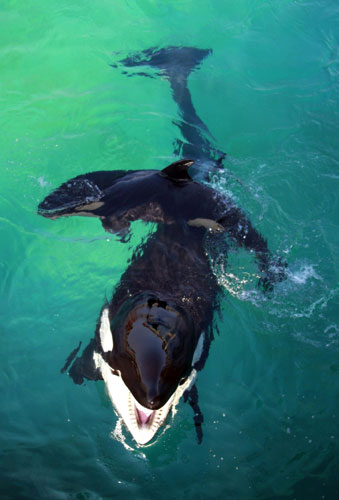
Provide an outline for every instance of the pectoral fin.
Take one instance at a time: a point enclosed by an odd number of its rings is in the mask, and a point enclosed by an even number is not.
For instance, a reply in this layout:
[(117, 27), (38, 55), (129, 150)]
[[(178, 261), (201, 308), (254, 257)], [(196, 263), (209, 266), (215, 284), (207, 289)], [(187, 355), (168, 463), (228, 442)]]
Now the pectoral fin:
[(96, 216), (95, 211), (103, 206), (102, 198), (104, 197), (106, 190), (112, 186), (116, 181), (131, 171), (99, 171), (78, 176), (64, 183), (44, 199), (38, 206), (38, 214), (48, 218), (54, 218), (75, 215)]
[(188, 401), (194, 412), (194, 421), (196, 432), (198, 445), (202, 443), (203, 435), (202, 426), (204, 419), (202, 412), (198, 403), (198, 398), (199, 400), (196, 384), (194, 384), (191, 388), (184, 393), (184, 402)]
[(67, 359), (65, 365), (61, 371), (63, 373), (66, 371), (76, 384), (82, 384), (84, 381), (84, 379), (96, 381), (97, 380), (102, 380), (102, 376), (100, 371), (95, 365), (93, 356), (96, 351), (96, 346), (95, 339), (92, 339), (82, 353), (83, 354), (79, 357), (74, 358), (81, 344), (80, 344), (78, 348), (73, 351)]

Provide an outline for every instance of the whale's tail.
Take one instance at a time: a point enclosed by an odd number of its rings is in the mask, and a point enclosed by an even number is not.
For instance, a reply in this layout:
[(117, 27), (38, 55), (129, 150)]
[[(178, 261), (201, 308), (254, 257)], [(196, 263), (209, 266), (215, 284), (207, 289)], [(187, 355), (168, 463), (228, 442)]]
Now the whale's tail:
[(187, 79), (191, 72), (198, 68), (203, 59), (209, 55), (212, 51), (211, 49), (200, 49), (193, 47), (180, 47), (170, 46), (165, 48), (160, 48), (154, 47), (138, 52), (131, 54), (130, 56), (119, 61), (124, 67), (134, 67), (147, 66), (155, 68), (161, 71), (161, 74), (167, 75), (169, 79), (179, 77)]
[[(175, 141), (174, 155), (191, 158), (195, 160), (196, 166), (200, 173), (204, 170), (209, 171), (222, 168), (222, 164), (225, 154), (212, 145), (214, 138), (203, 121), (199, 117), (194, 107), (188, 85), (188, 79), (190, 74), (200, 67), (201, 62), (213, 51), (209, 49), (200, 49), (193, 47), (179, 47), (172, 46), (164, 48), (154, 47), (131, 55), (119, 61), (119, 65), (122, 65), (124, 69), (123, 73), (129, 76), (137, 75), (151, 77), (161, 76), (167, 78), (170, 84), (174, 101), (178, 104), (180, 119), (172, 121), (181, 131), (184, 141), (179, 139)], [(126, 68), (142, 68), (140, 67), (152, 68), (158, 71), (154, 73), (147, 71), (139, 71), (132, 73), (127, 73)], [(119, 67), (117, 63), (112, 67)]]

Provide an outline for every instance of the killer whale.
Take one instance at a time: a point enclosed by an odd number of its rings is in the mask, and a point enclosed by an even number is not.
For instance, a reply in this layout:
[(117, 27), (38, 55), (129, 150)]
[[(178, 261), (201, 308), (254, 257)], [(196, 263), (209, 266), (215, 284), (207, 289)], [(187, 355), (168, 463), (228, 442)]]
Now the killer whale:
[(127, 234), (130, 222), (139, 219), (159, 223), (156, 232), (135, 252), (110, 301), (101, 312), (94, 337), (81, 356), (75, 360), (69, 371), (75, 383), (82, 383), (84, 378), (94, 380), (104, 379), (112, 402), (138, 444), (145, 444), (153, 438), (168, 414), (185, 392), (194, 410), (198, 441), (202, 438), (201, 422), (202, 418), (194, 384), (196, 374), (204, 365), (213, 336), (212, 325), (213, 315), (218, 306), (219, 286), (211, 268), (204, 244), (206, 237), (219, 241), (219, 235), (225, 232), (240, 245), (255, 253), (259, 269), (263, 272), (262, 285), (267, 288), (277, 277), (270, 269), (272, 256), (263, 237), (255, 230), (243, 212), (210, 187), (192, 180), (187, 172), (192, 161), (182, 160), (173, 164), (161, 171), (113, 172), (112, 185), (107, 184), (108, 174), (98, 172), (82, 175), (65, 183), (49, 195), (39, 206), (39, 214), (52, 219), (72, 215), (90, 215), (100, 218), (106, 230)]
[(70, 366), (69, 374), (76, 383), (82, 383), (84, 378), (92, 380), (104, 379), (111, 400), (137, 443), (144, 444), (152, 439), (184, 393), (194, 410), (198, 441), (202, 439), (202, 420), (195, 383), (196, 372), (204, 366), (213, 336), (213, 315), (218, 306), (219, 287), (211, 268), (204, 244), (206, 238), (213, 238), (217, 245), (224, 233), (241, 246), (253, 252), (261, 275), (260, 283), (265, 290), (284, 277), (284, 266), (271, 255), (265, 239), (254, 228), (244, 213), (231, 201), (207, 185), (192, 179), (189, 168), (196, 162), (201, 167), (207, 157), (209, 169), (212, 162), (219, 169), (223, 158), (207, 139), (208, 131), (195, 112), (187, 85), (188, 75), (209, 52), (191, 48), (171, 48), (145, 51), (121, 61), (127, 67), (146, 65), (156, 67), (170, 80), (173, 96), (178, 105), (183, 119), (179, 126), (186, 141), (180, 145), (182, 152), (192, 152), (191, 158), (177, 161), (162, 170), (106, 171), (83, 174), (64, 183), (41, 202), (37, 210), (40, 215), (53, 219), (65, 216), (90, 216), (99, 218), (105, 230), (116, 233), (124, 242), (128, 237), (131, 221), (140, 220), (157, 223), (157, 230), (134, 254), (130, 264), (122, 276), (110, 302), (104, 305), (97, 323), (95, 335), (81, 355), (72, 362), (76, 352), (68, 358), (64, 371)]

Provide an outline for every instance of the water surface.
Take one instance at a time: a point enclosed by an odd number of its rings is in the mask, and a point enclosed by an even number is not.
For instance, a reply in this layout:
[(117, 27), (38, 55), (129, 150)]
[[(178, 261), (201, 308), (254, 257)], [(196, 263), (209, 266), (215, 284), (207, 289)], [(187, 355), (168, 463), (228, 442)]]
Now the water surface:
[[(270, 0), (156, 1), (3, 0), (0, 9), (1, 103), (0, 170), (1, 291), (0, 314), (1, 342), (1, 498), (8, 500), (145, 498), (240, 499), (338, 499), (338, 355), (339, 328), (338, 307), (339, 79), (338, 2)], [(181, 134), (173, 123), (179, 116), (166, 79), (129, 78), (109, 65), (137, 50), (170, 45), (194, 46), (214, 50), (188, 82), (196, 110), (214, 136), (216, 147), (228, 153), (226, 166), (242, 183), (220, 175), (212, 180), (217, 188), (229, 192), (267, 239), (271, 250), (289, 261), (288, 279), (278, 285), (270, 298), (256, 288), (255, 267), (248, 254), (231, 249), (227, 270), (215, 269), (225, 290), (217, 334), (205, 368), (199, 375), (198, 388), (204, 419), (204, 442), (197, 446), (191, 408), (182, 402), (174, 420), (153, 446), (138, 449), (124, 430), (125, 446), (111, 435), (118, 422), (101, 382), (77, 386), (59, 371), (68, 355), (81, 339), (85, 344), (92, 337), (100, 307), (111, 294), (135, 247), (150, 229), (137, 222), (129, 245), (104, 232), (98, 220), (70, 218), (52, 222), (36, 215), (37, 204), (55, 187), (67, 179), (92, 170), (162, 168), (173, 160), (173, 143)]]

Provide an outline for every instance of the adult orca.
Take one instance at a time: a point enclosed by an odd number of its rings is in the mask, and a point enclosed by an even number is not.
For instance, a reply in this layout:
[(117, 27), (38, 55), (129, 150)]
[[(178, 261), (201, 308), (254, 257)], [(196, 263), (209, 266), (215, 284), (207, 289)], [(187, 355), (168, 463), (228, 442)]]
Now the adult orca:
[[(126, 66), (147, 65), (156, 67), (166, 74), (171, 84), (173, 95), (180, 108), (183, 119), (180, 127), (186, 142), (182, 147), (194, 152), (194, 158), (176, 161), (162, 170), (102, 171), (80, 175), (64, 183), (41, 202), (37, 210), (40, 215), (51, 219), (76, 215), (98, 217), (105, 230), (119, 234), (123, 241), (127, 238), (131, 222), (138, 220), (157, 223), (157, 230), (134, 253), (129, 266), (123, 274), (110, 302), (102, 308), (93, 339), (71, 366), (69, 372), (75, 383), (82, 383), (84, 378), (93, 380), (104, 379), (113, 404), (138, 444), (145, 444), (151, 440), (163, 424), (170, 410), (174, 410), (181, 396), (188, 399), (195, 413), (195, 422), (199, 443), (202, 437), (202, 420), (195, 383), (196, 372), (204, 366), (213, 337), (212, 324), (214, 311), (218, 308), (219, 286), (211, 268), (205, 245), (206, 239), (212, 239), (212, 245), (224, 244), (225, 235), (254, 254), (261, 275), (260, 282), (265, 290), (270, 289), (274, 282), (284, 278), (284, 265), (272, 256), (265, 240), (253, 227), (244, 212), (210, 186), (192, 179), (189, 170), (196, 159), (202, 163), (207, 154), (207, 161), (221, 167), (215, 151), (206, 138), (207, 129), (196, 115), (187, 86), (188, 75), (209, 52), (191, 48), (171, 48), (147, 51), (121, 61)], [(69, 357), (63, 370), (68, 370), (80, 346)]]

